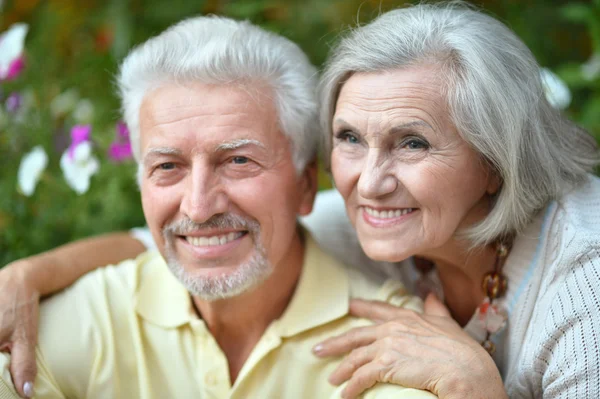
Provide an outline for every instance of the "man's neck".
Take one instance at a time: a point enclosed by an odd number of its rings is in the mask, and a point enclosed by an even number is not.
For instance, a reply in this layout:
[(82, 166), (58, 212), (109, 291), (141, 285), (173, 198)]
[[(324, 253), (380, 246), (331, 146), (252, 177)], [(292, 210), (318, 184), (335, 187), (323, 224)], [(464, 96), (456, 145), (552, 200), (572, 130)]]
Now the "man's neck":
[(287, 254), (277, 265), (273, 265), (273, 271), (266, 281), (254, 289), (241, 295), (223, 300), (208, 302), (193, 296), (193, 302), (205, 323), (227, 358), (229, 366), (231, 383), (233, 384), (247, 358), (270, 324), (281, 316), (287, 307), (293, 295), (301, 273), (304, 256), (304, 244), (298, 232), (293, 239)]

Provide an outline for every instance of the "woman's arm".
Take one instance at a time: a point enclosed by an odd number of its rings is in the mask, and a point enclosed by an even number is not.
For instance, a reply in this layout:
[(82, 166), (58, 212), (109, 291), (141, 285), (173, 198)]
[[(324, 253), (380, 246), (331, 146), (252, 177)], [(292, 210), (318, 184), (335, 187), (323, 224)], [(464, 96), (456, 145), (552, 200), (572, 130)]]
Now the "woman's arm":
[(49, 251), (13, 262), (0, 271), (0, 284), (6, 281), (7, 276), (18, 276), (37, 290), (40, 296), (52, 294), (70, 285), (83, 275), (97, 268), (111, 264), (115, 264), (138, 255), (145, 250), (144, 245), (139, 241), (126, 232), (118, 232), (80, 240), (61, 246)]
[(15, 261), (0, 270), (0, 350), (8, 350), (11, 354), (11, 372), (15, 386), (23, 397), (32, 397), (28, 387), (32, 387), (36, 375), (35, 348), (37, 340), (37, 329), (39, 298), (56, 292), (70, 285), (87, 272), (109, 264), (115, 264), (137, 255), (145, 250), (144, 245), (128, 233), (121, 232), (80, 240), (37, 255)]

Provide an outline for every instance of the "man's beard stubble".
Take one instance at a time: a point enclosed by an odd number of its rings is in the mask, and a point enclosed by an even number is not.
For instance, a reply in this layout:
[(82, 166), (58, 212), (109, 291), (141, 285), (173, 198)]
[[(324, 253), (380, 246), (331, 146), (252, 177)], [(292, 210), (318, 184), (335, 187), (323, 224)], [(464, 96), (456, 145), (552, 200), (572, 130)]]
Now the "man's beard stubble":
[[(214, 216), (206, 222), (200, 224), (194, 222), (187, 218), (170, 224), (164, 227), (162, 233), (166, 244), (165, 248), (167, 265), (171, 271), (193, 296), (197, 296), (206, 301), (212, 301), (234, 297), (254, 288), (266, 280), (272, 272), (273, 268), (267, 258), (265, 249), (260, 240), (260, 225), (254, 220), (231, 214), (223, 214)], [(208, 228), (219, 229), (229, 228), (247, 231), (254, 243), (254, 253), (248, 261), (239, 265), (233, 272), (211, 277), (205, 277), (187, 272), (175, 255), (175, 241), (177, 235), (184, 235), (193, 231), (201, 231)]]

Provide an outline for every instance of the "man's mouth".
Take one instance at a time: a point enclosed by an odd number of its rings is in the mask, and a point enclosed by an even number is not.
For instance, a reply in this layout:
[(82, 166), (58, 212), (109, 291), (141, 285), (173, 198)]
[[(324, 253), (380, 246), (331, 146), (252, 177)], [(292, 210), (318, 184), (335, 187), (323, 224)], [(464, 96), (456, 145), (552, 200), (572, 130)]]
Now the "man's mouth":
[(249, 232), (246, 231), (239, 231), (235, 232), (231, 232), (226, 234), (200, 237), (194, 236), (181, 236), (189, 243), (195, 247), (206, 247), (224, 245), (228, 243), (237, 240)]

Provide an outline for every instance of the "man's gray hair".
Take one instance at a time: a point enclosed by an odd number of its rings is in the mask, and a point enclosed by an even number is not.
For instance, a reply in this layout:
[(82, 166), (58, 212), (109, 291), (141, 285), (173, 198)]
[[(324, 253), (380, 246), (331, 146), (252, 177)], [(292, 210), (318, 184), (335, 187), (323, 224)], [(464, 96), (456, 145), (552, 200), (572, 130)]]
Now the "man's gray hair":
[(135, 159), (139, 162), (141, 157), (140, 140), (140, 108), (145, 94), (167, 83), (199, 82), (207, 84), (238, 84), (244, 86), (249, 84), (268, 85), (272, 90), (282, 132), (290, 138), (296, 168), (299, 172), (315, 157), (318, 145), (318, 109), (316, 97), (317, 71), (300, 48), (288, 39), (266, 31), (248, 22), (213, 16), (191, 18), (180, 22), (132, 50), (122, 63), (117, 80), (122, 102), (122, 109), (125, 121), (130, 129), (132, 148)]
[(341, 87), (353, 73), (382, 71), (429, 64), (438, 66), (443, 84), (442, 91), (447, 101), (451, 119), (461, 136), (475, 149), (503, 181), (489, 214), (483, 221), (463, 232), (475, 247), (521, 232), (538, 210), (587, 179), (587, 175), (599, 162), (597, 143), (586, 131), (574, 125), (549, 104), (544, 95), (538, 65), (527, 46), (502, 23), (464, 3), (455, 1), (447, 3), (423, 4), (387, 12), (369, 24), (351, 31), (334, 50), (322, 77), (321, 86), (323, 143), (326, 166), (329, 170), (332, 141), (332, 119)]

